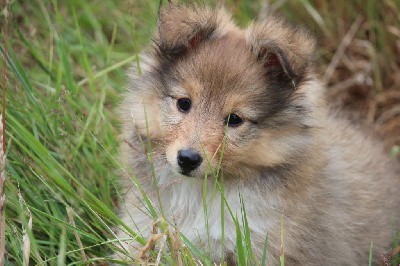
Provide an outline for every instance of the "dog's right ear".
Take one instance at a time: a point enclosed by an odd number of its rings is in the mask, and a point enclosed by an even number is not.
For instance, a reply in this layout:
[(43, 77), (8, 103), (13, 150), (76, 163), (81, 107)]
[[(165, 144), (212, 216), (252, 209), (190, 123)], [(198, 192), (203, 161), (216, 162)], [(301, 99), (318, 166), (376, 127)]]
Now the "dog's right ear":
[(160, 7), (158, 26), (158, 34), (156, 35), (155, 42), (162, 52), (171, 55), (194, 49), (203, 42), (216, 35), (223, 35), (232, 25), (230, 17), (222, 8), (214, 11), (208, 7), (175, 5), (170, 3)]
[(270, 16), (268, 19), (256, 22), (247, 29), (247, 36), (250, 47), (258, 60), (262, 62), (266, 70), (266, 73), (280, 82), (296, 85), (305, 75), (306, 70), (312, 61), (314, 55), (316, 43), (314, 38), (305, 30), (301, 28), (297, 28), (291, 25), (283, 19)]

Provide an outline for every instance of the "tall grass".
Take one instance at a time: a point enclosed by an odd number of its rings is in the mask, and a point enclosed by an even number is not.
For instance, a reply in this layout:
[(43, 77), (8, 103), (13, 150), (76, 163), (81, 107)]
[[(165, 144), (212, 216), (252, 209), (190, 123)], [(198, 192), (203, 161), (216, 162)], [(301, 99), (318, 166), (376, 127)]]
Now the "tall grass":
[[(111, 228), (115, 223), (121, 223), (115, 213), (117, 201), (114, 190), (117, 184), (115, 155), (117, 146), (118, 124), (112, 111), (119, 100), (119, 95), (124, 87), (125, 77), (124, 70), (134, 59), (139, 46), (146, 42), (155, 21), (156, 5), (151, 3), (140, 5), (111, 1), (84, 2), (78, 1), (38, 1), (14, 2), (11, 6), (12, 30), (9, 37), (7, 100), (8, 143), (7, 147), (9, 161), (6, 188), (7, 201), (6, 210), (6, 246), (7, 250), (6, 263), (24, 264), (28, 260), (24, 256), (25, 249), (30, 248), (30, 259), (33, 264), (54, 264), (62, 262), (69, 263), (86, 259), (81, 251), (84, 250), (90, 261), (102, 260), (105, 255), (111, 253), (109, 239), (114, 238)], [(143, 12), (139, 18), (132, 14), (139, 8)], [(126, 13), (122, 12), (122, 4), (131, 5)], [(29, 240), (29, 245), (24, 245), (24, 238)], [(28, 225), (32, 216), (32, 228)], [(0, 50), (3, 57), (3, 43)], [(142, 25), (145, 20), (148, 25)], [(155, 18), (150, 20), (146, 16)]]
[[(9, 23), (7, 65), (8, 78), (6, 82), (7, 152), (8, 163), (5, 190), (7, 196), (6, 209), (6, 265), (31, 265), (98, 264), (108, 262), (118, 240), (111, 229), (115, 226), (122, 227), (134, 237), (137, 232), (123, 224), (115, 213), (120, 199), (117, 173), (119, 164), (116, 158), (119, 127), (115, 111), (125, 86), (125, 69), (138, 59), (138, 53), (149, 40), (156, 23), (158, 1), (114, 0), (79, 1), (75, 0), (16, 0), (11, 3)], [(271, 1), (269, 8), (285, 14), (290, 20), (305, 25), (318, 35), (322, 46), (318, 53), (319, 71), (323, 73), (341, 40), (359, 14), (365, 21), (363, 28), (356, 33), (356, 38), (367, 40), (373, 50), (369, 62), (376, 95), (397, 84), (392, 77), (393, 67), (400, 65), (396, 44), (400, 21), (400, 2), (393, 0), (382, 1), (362, 0), (340, 2), (303, 0), (299, 1)], [(175, 235), (166, 236), (172, 241), (182, 241), (179, 256), (162, 252), (160, 263), (195, 265), (199, 261), (206, 265), (212, 264), (207, 254), (195, 248), (178, 230)], [(231, 213), (237, 227), (238, 261), (244, 263), (253, 262), (250, 240), (250, 233), (246, 225), (245, 207), (242, 200), (242, 220)], [(232, 11), (239, 24), (246, 24), (257, 15), (264, 1), (228, 0), (224, 2)], [(1, 36), (0, 56), (5, 57), (5, 34), (2, 29)], [(214, 186), (223, 195), (223, 182)], [(260, 263), (264, 265), (268, 251), (266, 238), (265, 255)], [(222, 195), (220, 205), (227, 205)], [(332, 84), (340, 77), (334, 76)], [(159, 254), (154, 255), (155, 262)]]

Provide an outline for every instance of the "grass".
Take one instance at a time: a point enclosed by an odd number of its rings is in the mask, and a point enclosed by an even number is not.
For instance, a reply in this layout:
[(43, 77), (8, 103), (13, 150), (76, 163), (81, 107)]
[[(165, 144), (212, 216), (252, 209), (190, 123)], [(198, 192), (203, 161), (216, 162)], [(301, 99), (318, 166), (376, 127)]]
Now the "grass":
[[(115, 111), (125, 84), (125, 69), (138, 59), (138, 53), (150, 38), (155, 27), (158, 5), (157, 1), (115, 0), (94, 0), (88, 1), (66, 0), (17, 0), (11, 1), (9, 22), (6, 108), (7, 124), (6, 142), (7, 146), (6, 217), (6, 265), (79, 265), (107, 263), (116, 241), (111, 227), (124, 226), (115, 213), (119, 200), (117, 171), (120, 166), (116, 158), (119, 127)], [(318, 36), (320, 44), (317, 59), (319, 73), (323, 74), (352, 23), (361, 15), (362, 23), (329, 81), (333, 100), (352, 99), (354, 89), (360, 96), (355, 105), (344, 106), (371, 115), (361, 119), (372, 123), (379, 122), (381, 117), (393, 108), (391, 94), (399, 95), (400, 82), (396, 75), (400, 66), (398, 42), (400, 38), (400, 2), (393, 0), (380, 1), (360, 0), (338, 2), (323, 0), (303, 1), (272, 1), (271, 8), (287, 16), (291, 21), (305, 25)], [(258, 13), (263, 1), (226, 0), (226, 6), (232, 11), (239, 24), (245, 25)], [(237, 226), (238, 259), (244, 263), (252, 259), (249, 233), (246, 229), (246, 220), (241, 221), (232, 214)], [(182, 236), (181, 239), (189, 249), (181, 248), (181, 261), (191, 266), (198, 260), (210, 265), (210, 259)], [(382, 133), (392, 146), (400, 144), (398, 131), (390, 126), (398, 120), (393, 116), (379, 124)], [(341, 81), (353, 79), (359, 73), (365, 74), (365, 82), (346, 87)], [(163, 253), (161, 262), (176, 265), (176, 255)], [(4, 57), (5, 37), (3, 29), (0, 34), (0, 55)], [(167, 235), (171, 241), (177, 241), (177, 235)], [(268, 257), (268, 242), (266, 238), (265, 253)], [(131, 228), (124, 228), (134, 236)], [(223, 183), (217, 189), (223, 190)]]

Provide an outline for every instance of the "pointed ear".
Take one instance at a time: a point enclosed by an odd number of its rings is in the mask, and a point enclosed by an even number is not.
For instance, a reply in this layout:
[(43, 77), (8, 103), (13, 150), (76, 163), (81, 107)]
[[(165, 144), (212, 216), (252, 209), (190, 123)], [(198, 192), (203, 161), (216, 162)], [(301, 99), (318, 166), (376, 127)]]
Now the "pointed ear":
[(214, 11), (208, 7), (175, 5), (167, 4), (166, 6), (161, 7), (159, 16), (158, 27), (158, 33), (156, 36), (155, 41), (162, 52), (169, 54), (178, 54), (184, 51), (194, 49), (200, 44), (209, 38), (218, 34), (223, 34), (232, 24), (229, 15), (222, 9), (218, 9)]
[(305, 30), (293, 27), (282, 19), (270, 17), (263, 21), (256, 22), (247, 29), (247, 37), (251, 48), (257, 59), (262, 62), (266, 70), (266, 74), (273, 80), (280, 83), (291, 83), (294, 87), (304, 76), (308, 66), (309, 66), (315, 51), (315, 40)]

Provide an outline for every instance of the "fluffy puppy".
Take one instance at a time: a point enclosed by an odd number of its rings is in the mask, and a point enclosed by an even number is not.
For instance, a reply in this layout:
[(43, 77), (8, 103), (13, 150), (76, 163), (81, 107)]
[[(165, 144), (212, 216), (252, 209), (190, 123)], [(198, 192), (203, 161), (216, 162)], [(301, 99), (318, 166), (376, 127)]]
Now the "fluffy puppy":
[[(143, 199), (144, 192), (158, 211), (163, 210), (166, 219), (172, 222), (197, 247), (211, 251), (212, 260), (219, 261), (222, 256), (234, 263), (236, 259), (236, 228), (226, 203), (240, 222), (243, 213), (240, 197), (243, 198), (255, 258), (261, 259), (265, 236), (269, 236), (267, 261), (269, 265), (277, 265), (282, 243), (286, 265), (359, 265), (367, 263), (370, 245), (373, 240), (373, 257), (376, 263), (381, 253), (387, 250), (395, 228), (399, 229), (399, 191), (400, 179), (379, 143), (356, 129), (327, 105), (324, 98), (324, 89), (314, 73), (312, 63), (316, 41), (305, 31), (289, 25), (281, 19), (271, 17), (262, 21), (257, 21), (243, 29), (236, 26), (223, 8), (214, 9), (199, 6), (169, 5), (161, 9), (153, 45), (141, 56), (139, 65), (132, 68), (129, 73), (130, 84), (122, 104), (121, 118), (123, 122), (120, 158), (124, 165), (123, 184), (126, 194), (121, 209), (122, 220), (146, 239), (150, 236), (150, 228), (156, 219), (149, 211)], [(223, 185), (226, 205), (221, 206), (221, 193), (218, 188), (212, 193), (216, 180)], [(126, 242), (125, 249), (137, 255), (138, 243)], [(126, 233), (118, 231), (119, 237), (127, 237)], [(203, 199), (207, 205), (207, 212), (203, 207)], [(220, 222), (224, 214), (224, 225)]]

